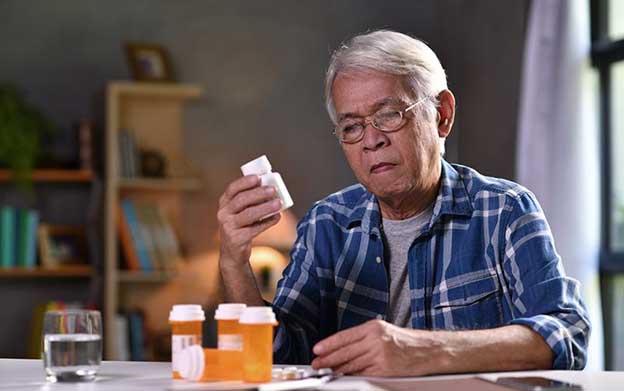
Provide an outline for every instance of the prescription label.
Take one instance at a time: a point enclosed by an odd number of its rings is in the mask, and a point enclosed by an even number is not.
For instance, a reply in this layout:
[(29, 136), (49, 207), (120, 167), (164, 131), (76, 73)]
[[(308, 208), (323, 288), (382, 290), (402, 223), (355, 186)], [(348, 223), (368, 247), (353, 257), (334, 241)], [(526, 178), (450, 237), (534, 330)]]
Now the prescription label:
[(178, 371), (177, 357), (179, 352), (188, 347), (192, 345), (201, 345), (200, 335), (172, 335), (172, 367), (173, 371)]

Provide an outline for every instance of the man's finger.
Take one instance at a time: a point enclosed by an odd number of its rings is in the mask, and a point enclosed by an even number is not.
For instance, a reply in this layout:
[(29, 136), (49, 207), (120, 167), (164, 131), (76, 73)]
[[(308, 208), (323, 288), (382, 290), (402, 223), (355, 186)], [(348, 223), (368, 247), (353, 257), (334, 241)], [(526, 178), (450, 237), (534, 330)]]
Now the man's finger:
[(327, 354), (330, 352), (360, 340), (366, 336), (368, 327), (367, 323), (338, 332), (314, 345), (313, 352), (318, 356)]
[(368, 351), (370, 347), (363, 343), (357, 343), (360, 341), (355, 341), (356, 343), (352, 343), (330, 352), (328, 355), (319, 356), (313, 360), (312, 365), (314, 369), (323, 368), (335, 368), (343, 366), (359, 357), (365, 355)]
[(239, 192), (250, 189), (259, 185), (260, 183), (260, 178), (255, 175), (248, 175), (237, 179), (228, 185), (223, 195), (221, 202), (226, 203), (236, 196)]
[(266, 218), (252, 225), (245, 228), (244, 229), (242, 234), (248, 237), (253, 238), (260, 234), (260, 233), (273, 226), (281, 219), (281, 214), (278, 213), (272, 216)]
[(280, 198), (276, 198), (254, 206), (250, 206), (238, 214), (234, 215), (233, 220), (234, 224), (238, 227), (244, 227), (252, 225), (262, 221), (267, 216), (279, 212), (282, 206)]
[(278, 194), (274, 186), (261, 186), (239, 192), (229, 203), (226, 207), (231, 213), (236, 214), (250, 207), (276, 198)]

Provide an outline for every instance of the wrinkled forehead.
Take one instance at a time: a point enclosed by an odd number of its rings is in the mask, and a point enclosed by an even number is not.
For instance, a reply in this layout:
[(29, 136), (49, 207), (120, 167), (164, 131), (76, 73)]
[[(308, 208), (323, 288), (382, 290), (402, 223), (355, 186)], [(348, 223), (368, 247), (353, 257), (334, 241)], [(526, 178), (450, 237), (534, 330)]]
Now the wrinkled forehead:
[(399, 75), (395, 75), (367, 69), (352, 69), (354, 70), (341, 71), (335, 78), (332, 87), (332, 97), (337, 117), (340, 118), (346, 115), (368, 115), (373, 111), (387, 105), (404, 105), (411, 101), (411, 97), (406, 87), (405, 78)]

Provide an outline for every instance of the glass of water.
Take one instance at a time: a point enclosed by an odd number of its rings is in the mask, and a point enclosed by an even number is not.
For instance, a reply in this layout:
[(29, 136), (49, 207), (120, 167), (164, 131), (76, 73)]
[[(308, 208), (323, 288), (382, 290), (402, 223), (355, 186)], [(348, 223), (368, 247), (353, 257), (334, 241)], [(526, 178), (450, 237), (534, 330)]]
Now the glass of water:
[(101, 361), (102, 343), (102, 337), (101, 316), (99, 311), (89, 310), (62, 310), (45, 312), (43, 328), (43, 360), (47, 380), (52, 382), (61, 381), (89, 381), (94, 380)]

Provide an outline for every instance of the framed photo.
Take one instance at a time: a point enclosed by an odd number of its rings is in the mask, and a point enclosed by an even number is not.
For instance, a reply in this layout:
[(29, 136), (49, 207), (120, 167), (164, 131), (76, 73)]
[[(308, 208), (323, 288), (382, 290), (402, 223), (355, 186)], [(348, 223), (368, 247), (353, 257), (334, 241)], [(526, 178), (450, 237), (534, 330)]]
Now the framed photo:
[(162, 81), (167, 82), (173, 81), (173, 78), (168, 54), (165, 48), (161, 46), (153, 44), (135, 43), (127, 43), (125, 46), (128, 63), (134, 80), (141, 81)]
[(42, 267), (46, 267), (53, 268), (68, 264), (83, 264), (87, 263), (87, 251), (85, 231), (83, 227), (42, 224), (39, 225), (38, 232), (39, 252)]

